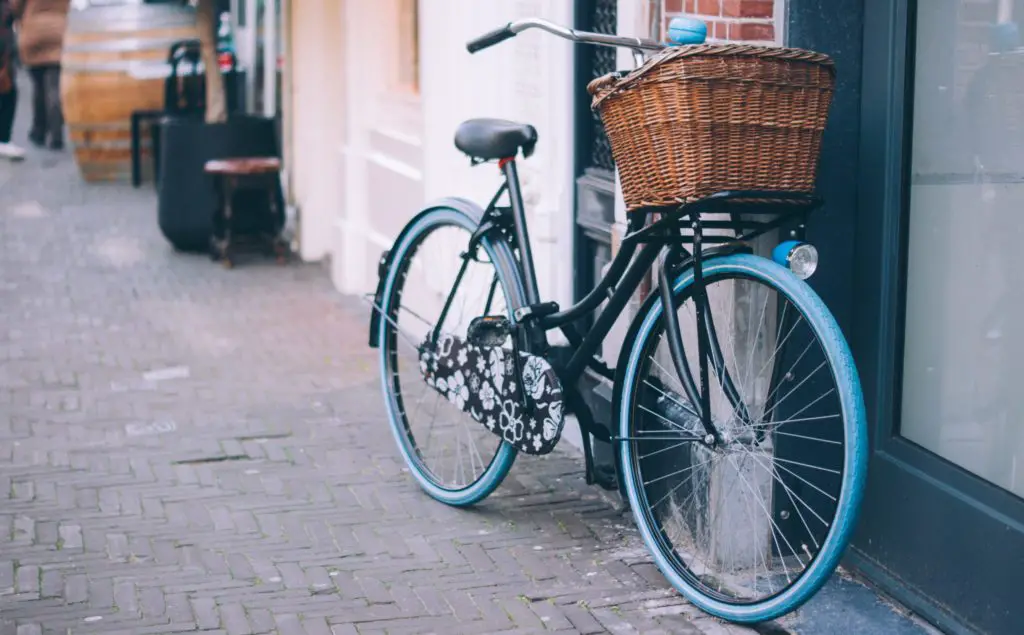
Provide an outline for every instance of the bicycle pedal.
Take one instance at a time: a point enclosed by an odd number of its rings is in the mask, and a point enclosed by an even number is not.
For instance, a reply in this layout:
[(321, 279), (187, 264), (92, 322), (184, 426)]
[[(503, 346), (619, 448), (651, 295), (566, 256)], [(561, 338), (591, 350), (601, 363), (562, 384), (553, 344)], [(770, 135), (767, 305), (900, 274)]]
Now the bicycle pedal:
[(506, 317), (500, 316), (482, 316), (473, 319), (468, 327), (467, 338), (471, 344), (481, 347), (500, 347), (512, 332), (512, 325)]

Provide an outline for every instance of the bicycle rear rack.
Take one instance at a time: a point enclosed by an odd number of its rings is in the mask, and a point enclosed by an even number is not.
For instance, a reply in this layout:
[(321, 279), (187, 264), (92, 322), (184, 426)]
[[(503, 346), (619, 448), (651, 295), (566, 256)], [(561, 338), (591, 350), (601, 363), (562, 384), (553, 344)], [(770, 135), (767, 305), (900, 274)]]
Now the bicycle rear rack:
[[(630, 216), (645, 218), (654, 214), (662, 216), (658, 220), (626, 236), (623, 240), (624, 245), (628, 242), (666, 242), (664, 229), (678, 225), (681, 220), (688, 218), (692, 221), (699, 221), (703, 230), (729, 230), (734, 232), (735, 236), (703, 235), (702, 239), (704, 244), (717, 244), (748, 241), (796, 219), (803, 225), (808, 215), (824, 203), (820, 196), (797, 192), (749, 190), (745, 191), (723, 191), (698, 200), (677, 206), (644, 208), (629, 212)], [(672, 236), (670, 241), (693, 244), (692, 235)], [(703, 218), (711, 214), (728, 215), (728, 218)], [(774, 216), (769, 221), (753, 217)]]

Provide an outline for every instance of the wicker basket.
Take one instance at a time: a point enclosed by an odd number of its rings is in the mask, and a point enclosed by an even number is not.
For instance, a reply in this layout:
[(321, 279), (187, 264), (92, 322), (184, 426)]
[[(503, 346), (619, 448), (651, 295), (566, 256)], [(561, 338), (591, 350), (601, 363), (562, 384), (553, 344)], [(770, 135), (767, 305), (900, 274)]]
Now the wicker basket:
[(762, 190), (808, 192), (813, 190), (821, 142), (834, 87), (835, 69), (829, 56), (804, 50), (740, 45), (697, 45), (672, 48), (625, 76), (613, 73), (593, 80), (587, 87), (593, 98), (592, 107), (599, 112), (609, 138), (628, 210), (678, 205), (725, 190)]

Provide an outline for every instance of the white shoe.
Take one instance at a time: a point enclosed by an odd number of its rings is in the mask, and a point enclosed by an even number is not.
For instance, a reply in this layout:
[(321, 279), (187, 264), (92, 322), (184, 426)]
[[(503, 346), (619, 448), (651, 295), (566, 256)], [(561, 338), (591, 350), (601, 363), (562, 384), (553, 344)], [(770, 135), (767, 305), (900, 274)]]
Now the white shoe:
[(26, 155), (25, 150), (18, 146), (11, 143), (0, 143), (0, 157), (6, 158), (12, 161), (19, 161), (24, 159)]

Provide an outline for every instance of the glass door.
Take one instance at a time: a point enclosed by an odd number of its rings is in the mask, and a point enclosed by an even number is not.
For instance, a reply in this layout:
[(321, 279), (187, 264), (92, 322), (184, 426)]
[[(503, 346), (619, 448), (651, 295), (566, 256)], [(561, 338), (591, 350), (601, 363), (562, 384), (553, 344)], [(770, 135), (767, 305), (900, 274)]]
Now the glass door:
[(854, 544), (857, 563), (904, 601), (951, 631), (1017, 632), (1024, 618), (1019, 589), (1024, 588), (1024, 401), (1018, 399), (1024, 377), (1024, 279), (1018, 257), (1024, 245), (1024, 46), (1015, 20), (1024, 20), (1024, 0), (866, 0), (862, 96), (861, 201), (858, 217), (856, 307), (857, 355), (875, 428), (874, 451), (862, 523)]

